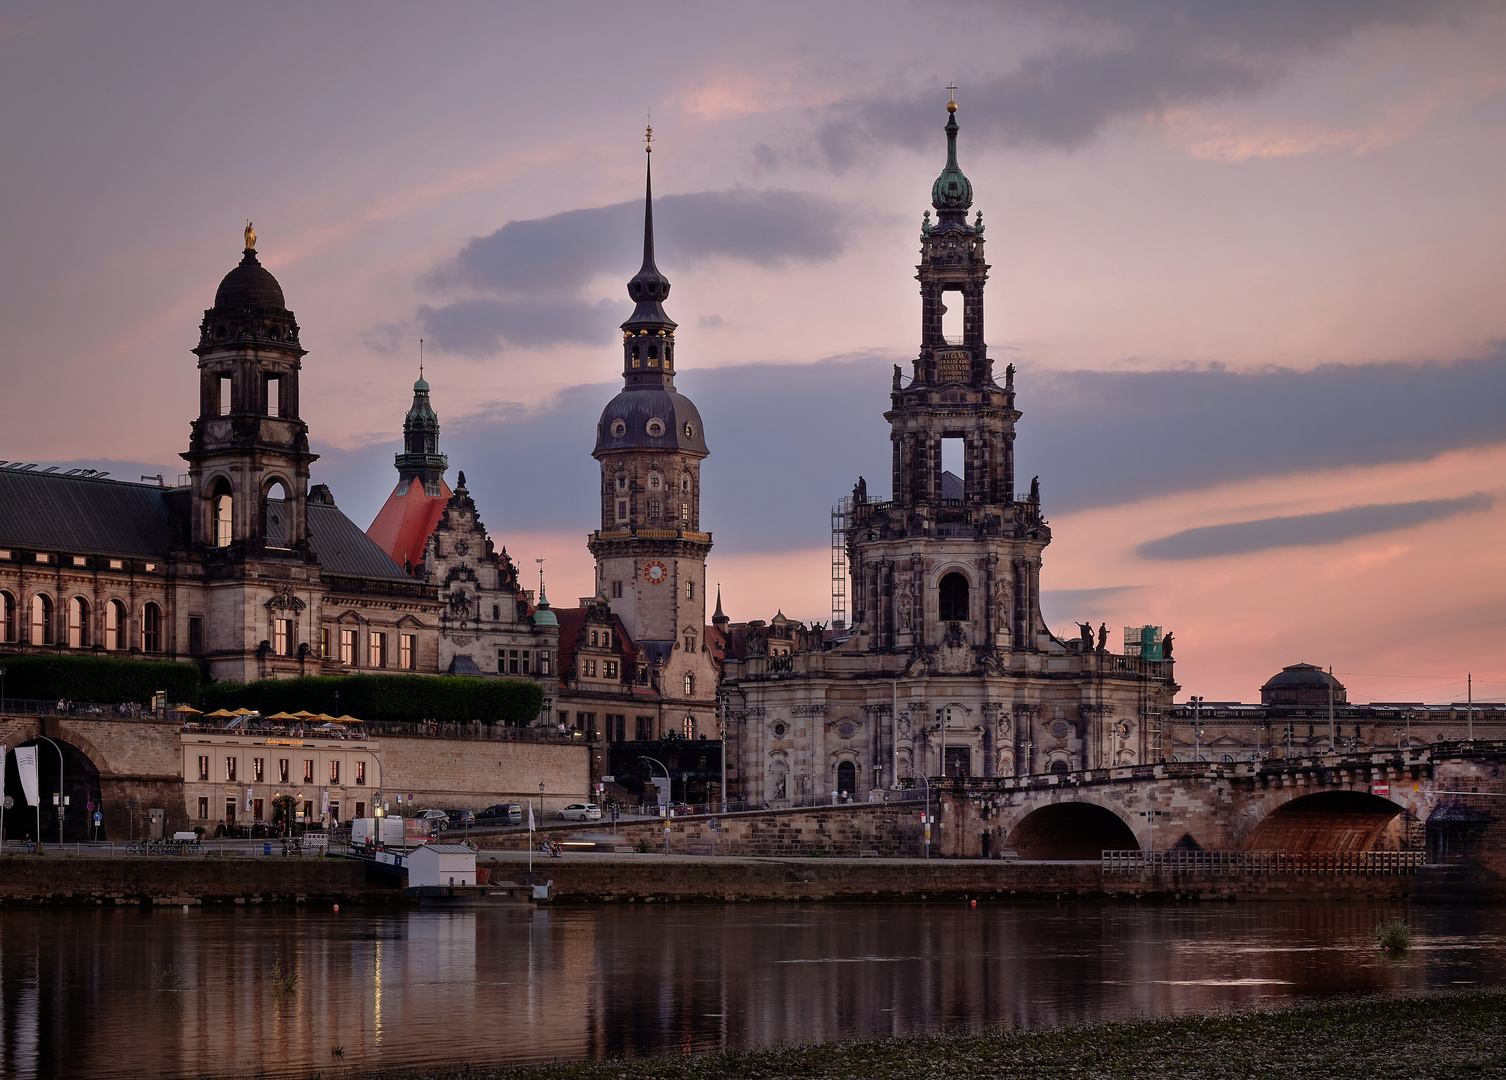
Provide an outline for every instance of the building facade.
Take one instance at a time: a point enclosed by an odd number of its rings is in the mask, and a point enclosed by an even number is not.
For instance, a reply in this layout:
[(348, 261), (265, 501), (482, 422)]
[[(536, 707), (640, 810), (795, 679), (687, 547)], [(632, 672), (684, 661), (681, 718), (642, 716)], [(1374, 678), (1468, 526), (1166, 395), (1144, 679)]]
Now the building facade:
[[(1041, 566), (1051, 535), (1035, 481), (1024, 495), (1016, 491), (1013, 460), (1018, 412), (1012, 367), (998, 383), (984, 334), (984, 290), (988, 273), (981, 211), (969, 222), (973, 188), (957, 162), (956, 103), (948, 103), (947, 162), (932, 188), (932, 208), (923, 215), (920, 241), (921, 345), (908, 378), (895, 366), (891, 389), (891, 498), (877, 501), (861, 477), (854, 489), (846, 539), (851, 581), (853, 624), (837, 635), (783, 619), (728, 626), (723, 686), (732, 791), (755, 803), (779, 804), (841, 793), (860, 797), (915, 776), (1000, 776), (1138, 764), (1154, 752), (1175, 691), (1171, 661), (1109, 653), (1105, 639), (1061, 641), (1049, 632), (1040, 610)], [(962, 475), (942, 469), (953, 447)]]

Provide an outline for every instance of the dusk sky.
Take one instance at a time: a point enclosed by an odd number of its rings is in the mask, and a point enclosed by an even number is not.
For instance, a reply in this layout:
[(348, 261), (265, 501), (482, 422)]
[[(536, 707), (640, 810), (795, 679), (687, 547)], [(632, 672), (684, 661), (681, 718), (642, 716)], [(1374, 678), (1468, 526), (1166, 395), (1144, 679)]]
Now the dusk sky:
[(542, 556), (557, 606), (593, 590), (586, 534), (597, 522), (594, 421), (621, 381), (618, 335), (640, 242), (644, 125), (652, 112), (659, 266), (672, 281), (681, 389), (699, 405), (708, 441), (701, 519), (716, 541), (707, 566), (731, 618), (829, 619), (829, 507), (863, 475), (877, 498), (889, 490), (888, 391), (892, 364), (908, 365), (919, 345), (918, 226), (945, 156), (946, 84), (958, 84), (961, 161), (988, 229), (987, 335), (997, 370), (1017, 365), (1019, 483), (1037, 474), (1055, 539), (1044, 555), (1044, 607), (1051, 626), (1159, 624), (1176, 632), (1180, 694), (1249, 701), (1284, 663), (1331, 664), (1356, 701), (1458, 701), (1506, 696), (1506, 5), (1395, 0), (1080, 0), (847, 4), (7, 4), (0, 11), (0, 323), (5, 330), (0, 459), (110, 468), (113, 478), (179, 474), (197, 404), (196, 329), (221, 277), (237, 263), (247, 219), (303, 330), (302, 412), (338, 506), (365, 527), (397, 479), (392, 462), (424, 343), (452, 484), (462, 469), (487, 526), (532, 578)]

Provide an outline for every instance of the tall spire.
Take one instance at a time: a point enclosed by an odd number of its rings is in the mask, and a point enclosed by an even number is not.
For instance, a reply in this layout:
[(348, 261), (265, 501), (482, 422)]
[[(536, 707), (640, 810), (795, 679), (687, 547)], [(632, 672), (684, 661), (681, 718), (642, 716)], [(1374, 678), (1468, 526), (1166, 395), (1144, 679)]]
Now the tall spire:
[(653, 222), (651, 154), (652, 126), (646, 132), (646, 174), (643, 261), (640, 270), (628, 283), (628, 292), (636, 307), (631, 317), (622, 326), (623, 330), (635, 332), (647, 330), (650, 335), (673, 330), (677, 324), (670, 319), (661, 306), (670, 291), (670, 283), (655, 265)]
[[(971, 206), (973, 194), (972, 185), (960, 168), (957, 159), (957, 134), (959, 129), (956, 119), (957, 104), (953, 95), (947, 106), (949, 118), (945, 128), (948, 152), (946, 165), (932, 186), (932, 205), (939, 213), (939, 223), (965, 223), (966, 210)], [(955, 86), (949, 86), (949, 90), (955, 91)]]
[(447, 468), (447, 456), (439, 452), (439, 420), (430, 403), (430, 386), (423, 377), (421, 360), (420, 378), (413, 384), (413, 402), (404, 419), (404, 449), (394, 460), (400, 475), (399, 488), (406, 488), (415, 478), (421, 480), (426, 495), (440, 496), (444, 474)]

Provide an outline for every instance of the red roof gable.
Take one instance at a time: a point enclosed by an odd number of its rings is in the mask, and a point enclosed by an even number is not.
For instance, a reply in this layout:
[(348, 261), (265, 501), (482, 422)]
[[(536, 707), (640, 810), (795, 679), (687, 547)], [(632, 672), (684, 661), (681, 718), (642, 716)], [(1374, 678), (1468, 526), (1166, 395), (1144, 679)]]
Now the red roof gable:
[(367, 531), (367, 535), (399, 564), (415, 565), (421, 562), (428, 538), (436, 526), (453, 493), (446, 482), (441, 479), (441, 490), (438, 496), (426, 496), (421, 480), (414, 478), (406, 489), (399, 487), (393, 491)]

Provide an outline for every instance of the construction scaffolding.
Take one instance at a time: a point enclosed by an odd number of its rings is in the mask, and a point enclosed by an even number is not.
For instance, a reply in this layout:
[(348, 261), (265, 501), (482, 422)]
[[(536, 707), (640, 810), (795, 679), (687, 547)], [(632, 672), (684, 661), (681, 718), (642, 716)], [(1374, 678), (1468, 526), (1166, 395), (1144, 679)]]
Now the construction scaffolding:
[(852, 507), (852, 496), (845, 496), (831, 508), (831, 594), (832, 627), (845, 626), (847, 621), (848, 566), (846, 544), (846, 535)]

